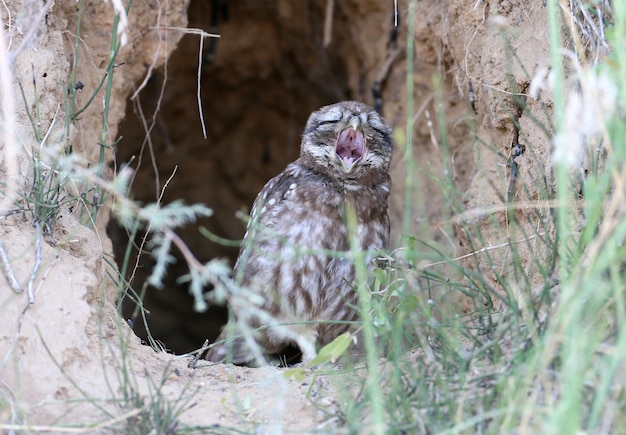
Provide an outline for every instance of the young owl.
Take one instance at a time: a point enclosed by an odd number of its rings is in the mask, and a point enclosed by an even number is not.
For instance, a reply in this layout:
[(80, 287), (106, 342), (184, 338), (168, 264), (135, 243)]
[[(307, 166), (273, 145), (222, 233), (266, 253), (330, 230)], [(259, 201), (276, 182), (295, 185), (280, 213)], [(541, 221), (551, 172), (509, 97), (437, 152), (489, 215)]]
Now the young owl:
[[(305, 362), (315, 357), (315, 346), (324, 346), (347, 330), (357, 316), (358, 297), (355, 288), (355, 268), (348, 255), (350, 243), (346, 219), (346, 207), (353, 207), (358, 223), (353, 232), (366, 256), (368, 267), (372, 268), (374, 250), (387, 248), (389, 236), (388, 199), (390, 192), (389, 168), (393, 149), (390, 125), (370, 107), (358, 102), (346, 101), (323, 107), (310, 115), (304, 131), (299, 158), (266, 184), (255, 200), (247, 230), (235, 268), (235, 276), (241, 278), (241, 285), (262, 298), (261, 308), (272, 317), (250, 314), (249, 306), (241, 303), (230, 305), (236, 318), (256, 330), (254, 339), (264, 354), (276, 354), (289, 345), (299, 346)], [(254, 354), (243, 336), (211, 347), (207, 359), (217, 362), (227, 361), (246, 365), (254, 360)], [(218, 342), (235, 333), (228, 326), (218, 338)]]

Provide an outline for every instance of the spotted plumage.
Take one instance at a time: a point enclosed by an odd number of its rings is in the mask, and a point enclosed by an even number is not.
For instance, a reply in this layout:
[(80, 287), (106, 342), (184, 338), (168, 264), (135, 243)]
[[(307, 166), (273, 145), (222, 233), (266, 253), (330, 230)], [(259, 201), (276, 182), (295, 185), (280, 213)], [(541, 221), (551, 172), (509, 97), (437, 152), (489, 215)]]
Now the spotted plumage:
[[(390, 189), (389, 167), (392, 153), (391, 130), (387, 122), (369, 106), (358, 102), (348, 101), (323, 107), (310, 115), (303, 134), (300, 157), (265, 185), (254, 202), (250, 221), (235, 268), (235, 275), (240, 277), (242, 286), (262, 297), (262, 307), (277, 323), (289, 325), (286, 329), (274, 326), (256, 331), (255, 339), (265, 354), (277, 353), (290, 344), (299, 346), (305, 361), (315, 357), (315, 345), (324, 346), (349, 328), (347, 323), (356, 319), (357, 294), (354, 288), (354, 265), (344, 253), (350, 249), (346, 223), (346, 206), (354, 206), (357, 219), (356, 235), (370, 267), (374, 250), (387, 248), (389, 236), (387, 205)], [(254, 356), (243, 338), (238, 338), (228, 344), (217, 345), (209, 351), (208, 359), (214, 361), (229, 360), (237, 364), (250, 363)], [(244, 313), (245, 306), (232, 305), (236, 317), (245, 318), (247, 324), (253, 328), (269, 325), (262, 318)], [(217, 341), (227, 339), (230, 330), (226, 328)]]

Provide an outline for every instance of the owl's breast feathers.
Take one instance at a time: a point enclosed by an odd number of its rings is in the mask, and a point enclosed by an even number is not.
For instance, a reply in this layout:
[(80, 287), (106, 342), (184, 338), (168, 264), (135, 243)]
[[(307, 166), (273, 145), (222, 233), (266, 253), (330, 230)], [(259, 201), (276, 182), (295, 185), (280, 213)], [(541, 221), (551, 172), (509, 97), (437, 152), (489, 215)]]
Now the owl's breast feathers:
[[(258, 196), (253, 206), (250, 223), (275, 231), (275, 235), (289, 238), (290, 231), (283, 230), (295, 226), (302, 225), (317, 218), (322, 222), (328, 221), (328, 235), (320, 234), (319, 237), (326, 239), (340, 227), (345, 227), (345, 207), (349, 204), (354, 206), (359, 224), (367, 224), (372, 221), (384, 221), (388, 230), (387, 206), (390, 189), (390, 177), (386, 171), (370, 171), (365, 173), (358, 179), (333, 179), (326, 174), (317, 172), (304, 165), (298, 160), (290, 165), (280, 174), (269, 181)], [(348, 246), (341, 242), (341, 246), (327, 247), (326, 249), (346, 250)], [(381, 245), (374, 248), (386, 248), (387, 240)], [(363, 249), (369, 249), (366, 242)]]
[[(299, 294), (303, 295), (295, 305), (296, 312), (316, 315), (314, 307), (325, 305), (324, 299), (337, 292), (351, 298), (351, 287), (354, 271), (351, 263), (341, 253), (349, 250), (348, 230), (345, 224), (345, 206), (349, 202), (354, 204), (358, 221), (356, 231), (362, 250), (370, 251), (387, 248), (389, 233), (389, 221), (387, 211), (387, 200), (389, 193), (389, 184), (384, 182), (376, 185), (354, 187), (341, 184), (309, 169), (296, 161), (288, 166), (282, 173), (268, 182), (256, 199), (236, 269), (244, 268), (242, 284), (266, 294), (275, 291), (284, 296)], [(274, 312), (281, 309), (268, 300), (268, 310)], [(331, 319), (337, 313), (330, 313), (322, 317)]]

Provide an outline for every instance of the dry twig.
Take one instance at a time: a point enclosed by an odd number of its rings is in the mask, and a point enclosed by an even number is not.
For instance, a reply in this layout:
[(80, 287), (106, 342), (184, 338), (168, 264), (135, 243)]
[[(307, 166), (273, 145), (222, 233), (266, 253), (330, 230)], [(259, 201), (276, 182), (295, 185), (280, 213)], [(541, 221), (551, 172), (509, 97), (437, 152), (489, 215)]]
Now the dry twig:
[(0, 259), (2, 263), (3, 271), (9, 282), (11, 288), (14, 292), (18, 293), (22, 293), (23, 291), (19, 282), (16, 278), (11, 265), (4, 246), (0, 240)]
[(36, 231), (35, 259), (35, 263), (31, 272), (27, 288), (27, 292), (29, 301), (29, 304), (34, 304), (35, 298), (33, 289), (33, 285), (38, 273), (41, 263), (41, 228), (40, 223), (36, 221), (35, 223)]
[(326, 48), (329, 46), (332, 40), (333, 15), (334, 13), (334, 0), (327, 0), (325, 14), (324, 30), (323, 39), (323, 47)]

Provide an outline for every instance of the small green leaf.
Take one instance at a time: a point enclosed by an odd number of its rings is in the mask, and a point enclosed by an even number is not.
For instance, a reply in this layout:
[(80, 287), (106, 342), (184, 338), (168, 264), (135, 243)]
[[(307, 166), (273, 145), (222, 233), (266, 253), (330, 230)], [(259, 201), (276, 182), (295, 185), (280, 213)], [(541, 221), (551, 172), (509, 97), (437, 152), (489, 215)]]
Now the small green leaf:
[(409, 294), (401, 303), (400, 306), (401, 310), (407, 313), (410, 313), (416, 311), (420, 305), (419, 300), (417, 296), (413, 294)]
[(375, 269), (374, 270), (374, 275), (377, 282), (381, 283), (386, 282), (386, 273), (384, 270), (377, 268)]
[(301, 382), (305, 379), (306, 369), (302, 367), (295, 367), (287, 370), (283, 373), (283, 377), (286, 379), (292, 378), (293, 377), (296, 381)]
[(333, 363), (342, 355), (346, 352), (352, 340), (351, 334), (347, 332), (332, 340), (332, 342), (321, 348), (316, 357), (311, 360), (307, 365), (309, 367), (318, 365), (327, 362)]

